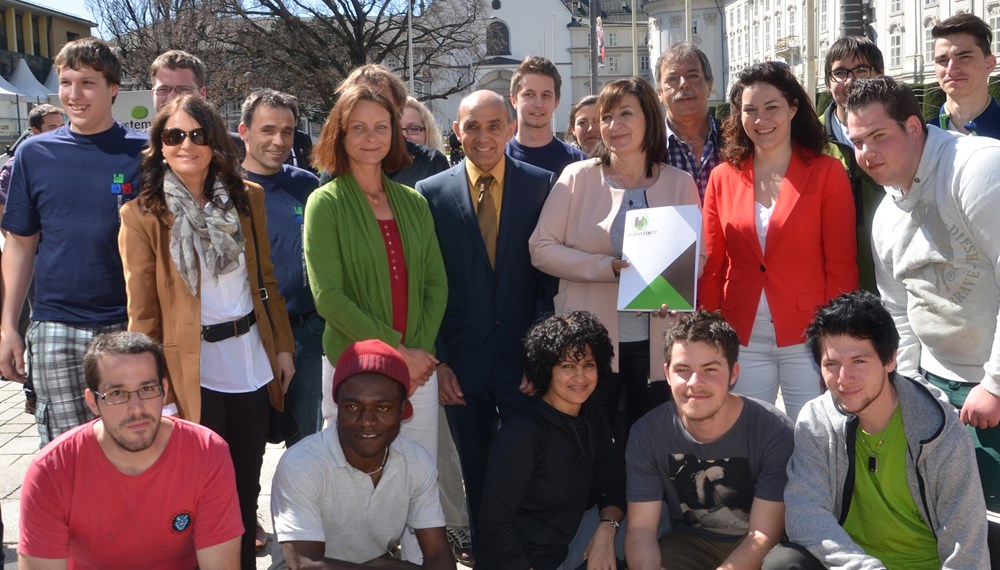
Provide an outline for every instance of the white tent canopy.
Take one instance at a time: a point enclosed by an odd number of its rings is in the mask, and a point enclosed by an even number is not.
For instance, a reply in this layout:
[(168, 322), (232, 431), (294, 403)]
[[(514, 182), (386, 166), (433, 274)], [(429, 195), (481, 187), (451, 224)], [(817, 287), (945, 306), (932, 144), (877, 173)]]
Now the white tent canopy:
[(10, 83), (21, 93), (29, 97), (43, 97), (47, 99), (52, 92), (40, 83), (34, 76), (24, 59), (20, 59), (10, 79)]
[(47, 78), (44, 83), (44, 87), (51, 93), (58, 93), (59, 80), (58, 76), (58, 72), (54, 64), (51, 68)]

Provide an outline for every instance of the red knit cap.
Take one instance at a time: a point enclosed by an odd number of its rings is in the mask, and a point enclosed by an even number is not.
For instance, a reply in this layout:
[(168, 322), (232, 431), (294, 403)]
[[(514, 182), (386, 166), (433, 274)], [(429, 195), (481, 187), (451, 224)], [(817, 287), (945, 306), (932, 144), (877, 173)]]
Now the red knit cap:
[[(333, 381), (333, 402), (337, 403), (338, 387), (346, 380), (358, 374), (369, 372), (380, 374), (398, 382), (403, 386), (408, 394), (410, 383), (408, 367), (401, 355), (395, 349), (378, 339), (371, 339), (352, 343), (341, 354), (336, 365)], [(413, 414), (413, 407), (407, 398), (404, 402), (403, 420), (409, 419)]]

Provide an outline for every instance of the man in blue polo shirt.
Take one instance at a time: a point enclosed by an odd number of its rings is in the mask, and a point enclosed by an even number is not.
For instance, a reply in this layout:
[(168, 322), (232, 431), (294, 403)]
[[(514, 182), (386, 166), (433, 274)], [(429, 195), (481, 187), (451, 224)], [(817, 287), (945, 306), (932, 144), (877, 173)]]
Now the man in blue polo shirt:
[(940, 107), (939, 116), (929, 122), (942, 129), (968, 134), (1000, 138), (1000, 105), (991, 96), (988, 90), (990, 77), (996, 66), (996, 57), (990, 52), (994, 32), (986, 22), (972, 14), (959, 14), (941, 21), (932, 28), (935, 72), (941, 89), (946, 95), (946, 102)]
[(542, 56), (527, 56), (511, 79), (510, 101), (517, 111), (517, 129), (515, 135), (506, 145), (506, 153), (516, 159), (552, 172), (558, 179), (566, 165), (588, 158), (581, 150), (560, 140), (554, 136), (551, 123), (552, 117), (559, 105), (561, 88), (561, 77), (554, 63)]
[(246, 156), (242, 164), (248, 180), (260, 184), (265, 190), (265, 204), (267, 215), (267, 232), (271, 245), (271, 257), (280, 291), (285, 299), (296, 342), (295, 380), (289, 387), (288, 400), (300, 433), (286, 442), (290, 446), (306, 436), (319, 431), (322, 421), (321, 410), (322, 342), (323, 322), (316, 312), (305, 269), (302, 240), (303, 211), (308, 195), (318, 187), (318, 179), (312, 173), (285, 163), (292, 148), (298, 117), (298, 106), (296, 97), (269, 89), (261, 89), (250, 94), (242, 106), (239, 134), (246, 147)]
[[(125, 328), (127, 321), (126, 298), (122, 265), (117, 244), (120, 207), (139, 193), (140, 152), (147, 142), (147, 135), (120, 125), (112, 117), (112, 103), (120, 88), (121, 62), (107, 43), (92, 36), (67, 43), (54, 60), (59, 76), (59, 97), (71, 123), (45, 135), (26, 140), (15, 155), (8, 199), (2, 227), (8, 234), (1, 267), (5, 286), (0, 330), (0, 371), (9, 379), (23, 382), (30, 373), (38, 396), (36, 419), (42, 446), (63, 432), (94, 418), (85, 402), (82, 363), (87, 344), (96, 335)], [(31, 275), (35, 274), (35, 301), (28, 330), (23, 340), (16, 326)]]

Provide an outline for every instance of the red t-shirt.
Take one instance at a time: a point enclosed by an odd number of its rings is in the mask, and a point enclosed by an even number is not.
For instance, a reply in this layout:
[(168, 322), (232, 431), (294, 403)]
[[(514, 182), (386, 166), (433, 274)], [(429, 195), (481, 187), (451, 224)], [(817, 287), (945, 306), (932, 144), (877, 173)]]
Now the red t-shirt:
[(379, 220), (380, 229), (385, 244), (389, 268), (393, 319), (392, 324), (393, 328), (405, 337), (407, 320), (408, 300), (408, 289), (407, 268), (401, 238), (396, 221), (392, 220)]
[(39, 558), (68, 559), (70, 569), (101, 569), (124, 568), (165, 569), (196, 568), (196, 550), (220, 544), (243, 534), (233, 468), (227, 445), (221, 438), (207, 428), (176, 418), (171, 418), (175, 425), (164, 451), (154, 464), (139, 475), (126, 475), (112, 465), (98, 443), (94, 431), (94, 420), (67, 432), (49, 444), (34, 457), (26, 473), (21, 493), (19, 553)]

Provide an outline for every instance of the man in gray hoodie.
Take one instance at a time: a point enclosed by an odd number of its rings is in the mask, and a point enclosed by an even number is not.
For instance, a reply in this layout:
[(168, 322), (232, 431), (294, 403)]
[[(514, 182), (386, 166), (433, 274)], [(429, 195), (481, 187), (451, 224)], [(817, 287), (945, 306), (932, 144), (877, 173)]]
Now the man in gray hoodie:
[(829, 391), (806, 404), (798, 417), (784, 498), (788, 539), (806, 549), (826, 568), (879, 569), (956, 568), (989, 569), (986, 509), (974, 464), (975, 459), (971, 439), (956, 411), (937, 388), (896, 373), (896, 353), (900, 338), (889, 312), (872, 293), (858, 291), (837, 297), (820, 310), (806, 332), (807, 341)]

